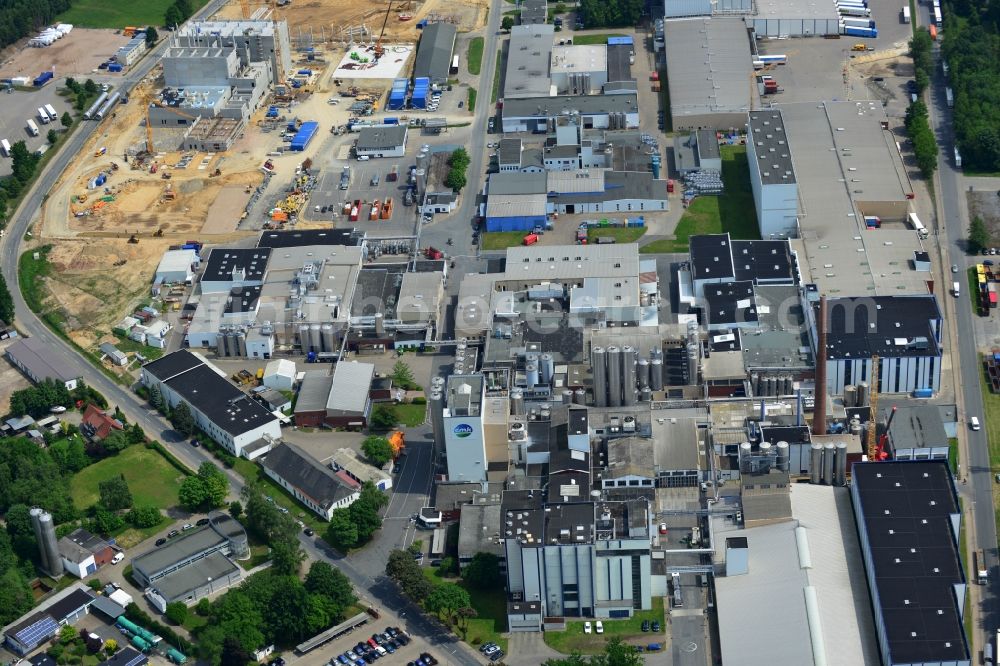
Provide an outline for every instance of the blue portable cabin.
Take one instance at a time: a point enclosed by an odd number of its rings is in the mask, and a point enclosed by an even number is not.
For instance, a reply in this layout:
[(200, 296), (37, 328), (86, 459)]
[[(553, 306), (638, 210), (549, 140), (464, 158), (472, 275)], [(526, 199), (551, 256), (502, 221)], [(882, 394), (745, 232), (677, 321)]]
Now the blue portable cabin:
[(122, 72), (124, 68), (121, 63), (113, 62), (114, 63), (109, 63), (108, 67), (108, 71), (114, 73)]
[(317, 122), (313, 121), (307, 121), (302, 124), (296, 134), (293, 138), (290, 145), (290, 150), (295, 151), (304, 151), (316, 134), (319, 126)]
[(538, 228), (544, 229), (547, 219), (546, 215), (543, 214), (539, 215), (534, 215), (494, 217), (486, 217), (486, 232), (513, 232), (515, 231), (529, 233)]
[(47, 71), (40, 73), (40, 75), (33, 80), (33, 87), (41, 87), (53, 79), (54, 76), (52, 71)]
[(618, 36), (616, 37), (608, 37), (607, 42), (608, 45), (633, 45), (634, 43), (632, 36)]
[(879, 32), (874, 28), (863, 28), (859, 27), (845, 26), (843, 34), (849, 36), (868, 38), (877, 38)]

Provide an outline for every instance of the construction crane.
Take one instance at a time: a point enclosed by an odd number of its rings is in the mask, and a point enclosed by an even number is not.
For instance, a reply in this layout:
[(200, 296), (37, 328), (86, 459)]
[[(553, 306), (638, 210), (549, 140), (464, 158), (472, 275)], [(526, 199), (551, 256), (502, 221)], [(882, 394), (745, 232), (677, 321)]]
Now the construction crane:
[(876, 434), (877, 426), (877, 411), (879, 395), (879, 371), (880, 363), (878, 355), (872, 355), (872, 368), (870, 398), (870, 415), (868, 423), (867, 436), (867, 456), (869, 461), (872, 462), (879, 460), (879, 447)]
[(164, 104), (151, 95), (146, 99), (145, 108), (146, 138), (146, 149), (149, 154), (155, 154), (155, 147), (153, 137), (153, 131), (151, 123), (150, 109), (155, 106), (190, 120), (195, 120), (199, 117), (184, 112)]
[(374, 47), (374, 56), (377, 62), (384, 54), (385, 50), (382, 45), (382, 41), (392, 7), (392, 0), (390, 0), (387, 9), (379, 36)]

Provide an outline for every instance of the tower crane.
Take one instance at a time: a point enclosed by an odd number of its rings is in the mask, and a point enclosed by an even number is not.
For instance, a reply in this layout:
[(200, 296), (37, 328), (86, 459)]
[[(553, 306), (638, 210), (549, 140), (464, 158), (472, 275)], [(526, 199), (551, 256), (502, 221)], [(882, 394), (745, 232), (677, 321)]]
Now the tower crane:
[(867, 454), (868, 460), (872, 462), (881, 460), (879, 455), (880, 451), (879, 443), (877, 440), (877, 411), (879, 396), (880, 359), (878, 355), (872, 355), (872, 381), (870, 393), (870, 413), (867, 432)]

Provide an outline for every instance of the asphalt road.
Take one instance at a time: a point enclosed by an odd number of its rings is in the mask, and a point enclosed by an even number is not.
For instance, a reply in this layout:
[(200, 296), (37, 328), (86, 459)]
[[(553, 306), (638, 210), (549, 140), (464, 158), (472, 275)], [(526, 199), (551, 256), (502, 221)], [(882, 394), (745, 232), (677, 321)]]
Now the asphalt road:
[[(984, 405), (981, 390), (978, 351), (975, 344), (962, 344), (958, 341), (974, 339), (973, 313), (970, 299), (963, 288), (960, 298), (942, 294), (941, 298), (946, 300), (945, 311), (953, 316), (958, 334), (954, 342), (958, 352), (953, 358), (961, 374), (955, 390), (962, 393), (957, 427), (965, 430), (966, 452), (961, 461), (967, 482), (959, 484), (959, 491), (967, 506), (971, 503), (976, 546), (984, 549), (990, 572), (990, 584), (979, 588), (978, 628), (986, 633), (986, 641), (1000, 620), (997, 614), (997, 594), (999, 585), (997, 539), (987, 434), (985, 430), (973, 431), (967, 427), (969, 416), (984, 417)], [(974, 263), (976, 258), (966, 256), (965, 236), (968, 222), (960, 206), (963, 189), (960, 172), (954, 166), (953, 148), (954, 142), (950, 114), (944, 96), (945, 85), (937, 53), (934, 84), (930, 91), (929, 107), (931, 122), (939, 144), (938, 173), (940, 208), (939, 223), (940, 243), (946, 244), (952, 263), (960, 265), (961, 282), (965, 283), (963, 268)]]

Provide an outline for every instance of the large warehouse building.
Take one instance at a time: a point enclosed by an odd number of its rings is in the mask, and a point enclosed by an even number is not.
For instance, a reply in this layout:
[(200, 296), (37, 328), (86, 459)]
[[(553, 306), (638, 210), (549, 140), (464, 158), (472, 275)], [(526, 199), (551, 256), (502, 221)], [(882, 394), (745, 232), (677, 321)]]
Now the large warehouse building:
[(550, 95), (551, 82), (549, 71), (553, 44), (554, 26), (546, 24), (530, 24), (513, 27), (510, 33), (506, 72), (502, 96), (505, 102), (513, 98), (546, 97)]
[(545, 96), (505, 100), (502, 115), (503, 132), (508, 133), (526, 132), (541, 133), (549, 129), (550, 122), (561, 117), (579, 117), (581, 126), (586, 129), (634, 129), (639, 127), (638, 99), (636, 93), (624, 93), (607, 95)]
[(671, 116), (674, 130), (709, 128), (723, 130), (741, 128), (746, 124), (747, 114), (756, 102), (751, 96), (757, 96), (756, 86), (752, 85), (753, 65), (750, 36), (743, 20), (735, 17), (674, 20), (665, 22), (665, 44)]
[(835, 3), (818, 3), (808, 0), (722, 0), (664, 0), (664, 16), (669, 19), (679, 18), (717, 16), (742, 17), (748, 27), (753, 29), (757, 35), (769, 37), (792, 37), (834, 35), (840, 34), (839, 15)]
[(415, 58), (413, 73), (414, 79), (428, 77), (432, 83), (447, 83), (457, 30), (454, 24), (443, 22), (428, 23), (423, 29)]
[(747, 143), (747, 157), (751, 174), (751, 183), (761, 238), (790, 238), (798, 236), (798, 190), (787, 137), (783, 127), (781, 113), (775, 110), (753, 111), (749, 116)]

